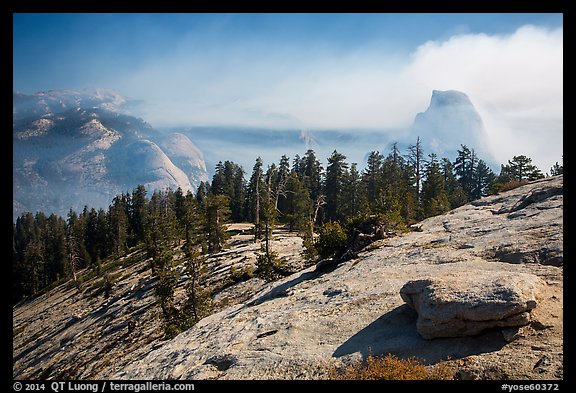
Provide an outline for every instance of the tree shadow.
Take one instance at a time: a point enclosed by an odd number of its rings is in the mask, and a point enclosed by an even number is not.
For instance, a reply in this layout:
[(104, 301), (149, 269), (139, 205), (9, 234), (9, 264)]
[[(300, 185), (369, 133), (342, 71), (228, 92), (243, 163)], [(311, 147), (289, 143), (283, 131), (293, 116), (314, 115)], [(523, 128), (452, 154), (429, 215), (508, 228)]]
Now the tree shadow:
[(267, 292), (257, 298), (246, 304), (247, 307), (252, 307), (273, 299), (281, 297), (285, 297), (289, 295), (288, 290), (292, 287), (304, 281), (311, 280), (316, 278), (320, 275), (316, 272), (312, 271), (310, 272), (304, 272), (292, 279), (280, 284), (273, 287)]
[(507, 344), (500, 331), (493, 330), (474, 337), (446, 338), (441, 338), (430, 340), (423, 339), (418, 333), (416, 327), (417, 314), (409, 305), (404, 304), (384, 314), (341, 344), (333, 353), (332, 357), (339, 357), (359, 352), (364, 360), (369, 355), (384, 355), (389, 353), (402, 358), (416, 357), (423, 361), (425, 365), (434, 364), (445, 359), (457, 359), (472, 355), (496, 351), (500, 349)]

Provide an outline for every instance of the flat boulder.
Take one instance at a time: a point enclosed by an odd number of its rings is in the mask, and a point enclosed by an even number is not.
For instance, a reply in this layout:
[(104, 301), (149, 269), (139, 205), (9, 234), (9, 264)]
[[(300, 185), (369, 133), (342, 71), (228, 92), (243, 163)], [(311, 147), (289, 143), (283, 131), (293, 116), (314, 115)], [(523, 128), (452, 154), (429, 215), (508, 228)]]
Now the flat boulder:
[(530, 313), (537, 305), (536, 299), (541, 280), (533, 274), (480, 270), (473, 270), (410, 281), (401, 288), (400, 293), (403, 300), (418, 313), (417, 328), (419, 334), (426, 339), (469, 336), (477, 335), (490, 328), (505, 328), (523, 326), (530, 323)]

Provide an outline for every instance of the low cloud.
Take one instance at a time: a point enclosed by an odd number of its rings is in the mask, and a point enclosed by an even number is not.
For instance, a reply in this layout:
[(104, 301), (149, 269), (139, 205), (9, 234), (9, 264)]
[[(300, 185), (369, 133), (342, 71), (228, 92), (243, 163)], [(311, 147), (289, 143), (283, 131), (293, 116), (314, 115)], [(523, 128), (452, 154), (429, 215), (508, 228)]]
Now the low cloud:
[(523, 154), (533, 157), (535, 164), (546, 172), (554, 162), (561, 160), (563, 139), (563, 29), (549, 30), (533, 26), (524, 26), (511, 35), (502, 36), (472, 35), (460, 35), (443, 42), (429, 42), (419, 47), (413, 55), (411, 64), (405, 68), (402, 78), (429, 89), (457, 89), (468, 94), (484, 121), (487, 134), (486, 146), (498, 161), (504, 163), (514, 155)]
[(199, 50), (197, 40), (192, 44), (182, 41), (177, 52), (146, 65), (121, 81), (119, 90), (138, 98), (146, 99), (148, 106), (142, 116), (156, 126), (193, 125), (230, 125), (318, 130), (329, 129), (409, 130), (416, 113), (426, 111), (432, 90), (460, 90), (468, 95), (482, 117), (487, 130), (486, 147), (495, 159), (503, 163), (517, 154), (527, 154), (544, 171), (561, 158), (563, 123), (563, 29), (549, 29), (533, 26), (523, 26), (510, 35), (459, 34), (442, 41), (426, 42), (414, 50), (408, 57), (376, 47), (361, 47), (353, 52), (340, 53), (324, 48), (275, 47), (260, 43), (248, 43), (243, 47)]

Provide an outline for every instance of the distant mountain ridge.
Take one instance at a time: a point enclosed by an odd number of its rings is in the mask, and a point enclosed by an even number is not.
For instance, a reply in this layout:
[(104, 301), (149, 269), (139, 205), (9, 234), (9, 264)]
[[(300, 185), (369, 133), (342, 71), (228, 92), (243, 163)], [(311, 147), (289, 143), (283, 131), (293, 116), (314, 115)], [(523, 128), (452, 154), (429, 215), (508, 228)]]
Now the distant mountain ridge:
[(482, 119), (469, 97), (465, 93), (454, 90), (433, 90), (429, 106), (424, 112), (416, 114), (411, 128), (406, 130), (277, 130), (248, 127), (217, 127), (190, 125), (157, 131), (145, 121), (127, 114), (139, 101), (126, 98), (114, 90), (102, 89), (80, 90), (53, 90), (29, 95), (13, 92), (14, 186), (14, 218), (22, 211), (53, 211), (66, 214), (69, 208), (81, 209), (85, 206), (106, 207), (115, 195), (132, 189), (141, 182), (149, 189), (171, 187), (186, 190), (196, 188), (200, 181), (208, 180), (210, 175), (208, 168), (214, 168), (219, 161), (232, 160), (241, 165), (248, 172), (259, 155), (266, 164), (278, 161), (283, 154), (293, 158), (311, 148), (322, 161), (336, 149), (346, 155), (349, 163), (356, 162), (362, 169), (370, 151), (377, 150), (386, 154), (393, 142), (398, 142), (399, 149), (404, 150), (420, 137), (425, 153), (435, 153), (440, 157), (454, 157), (461, 144), (473, 148), (493, 167), (498, 168), (482, 150), (483, 143), (487, 138)]
[(136, 101), (125, 98), (113, 89), (99, 89), (86, 89), (81, 91), (73, 90), (52, 90), (29, 95), (18, 92), (13, 92), (13, 119), (16, 120), (28, 117), (40, 116), (64, 112), (67, 110), (77, 108), (99, 108), (119, 112), (123, 109), (131, 106)]
[(130, 101), (113, 91), (98, 89), (92, 91), (79, 92), (68, 90), (44, 92), (31, 95), (14, 93), (13, 112), (13, 218), (25, 211), (53, 213), (65, 216), (70, 208), (79, 211), (84, 207), (106, 208), (117, 194), (130, 191), (139, 184), (144, 184), (150, 193), (155, 189), (169, 188), (194, 191), (200, 182), (209, 180), (202, 152), (185, 135), (174, 133), (167, 135), (159, 132), (143, 120), (120, 112)]

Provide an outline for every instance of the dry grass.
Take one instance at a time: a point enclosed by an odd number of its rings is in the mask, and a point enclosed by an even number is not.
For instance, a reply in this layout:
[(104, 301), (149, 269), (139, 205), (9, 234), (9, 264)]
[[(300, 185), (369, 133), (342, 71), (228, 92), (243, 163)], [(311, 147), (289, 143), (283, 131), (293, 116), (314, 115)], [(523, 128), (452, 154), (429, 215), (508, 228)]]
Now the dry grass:
[(527, 184), (530, 182), (527, 180), (518, 180), (512, 179), (514, 180), (510, 180), (507, 182), (498, 184), (498, 188), (497, 191), (499, 192), (503, 192), (511, 190)]
[(416, 358), (400, 359), (391, 354), (383, 356), (377, 356), (369, 355), (364, 362), (360, 362), (342, 369), (332, 368), (328, 371), (330, 379), (349, 380), (446, 380), (453, 379), (454, 371), (453, 367), (447, 362), (441, 362), (433, 366), (426, 366)]

